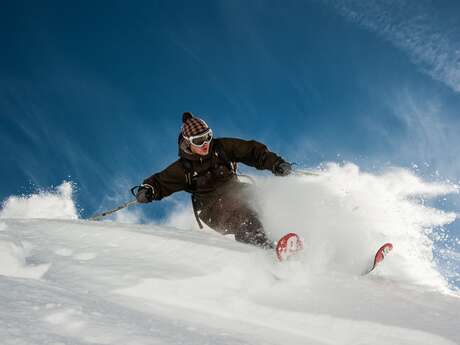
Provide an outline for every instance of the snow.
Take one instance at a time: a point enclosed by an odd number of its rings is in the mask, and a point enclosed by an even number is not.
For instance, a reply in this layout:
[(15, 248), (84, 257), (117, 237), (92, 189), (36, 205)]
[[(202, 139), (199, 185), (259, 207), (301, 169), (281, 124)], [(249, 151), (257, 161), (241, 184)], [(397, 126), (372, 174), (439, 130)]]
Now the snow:
[(22, 197), (13, 196), (9, 197), (3, 205), (1, 215), (2, 218), (37, 218), (60, 219), (78, 219), (78, 212), (72, 199), (73, 187), (70, 182), (64, 182), (56, 188), (56, 192), (44, 192), (27, 196), (20, 196)]
[[(406, 171), (395, 170), (381, 175), (363, 173), (354, 165), (338, 166), (332, 165), (325, 168), (320, 177), (257, 178), (261, 211), (272, 237), (296, 229), (306, 239), (307, 249), (295, 260), (278, 264), (273, 253), (242, 244), (213, 232), (196, 230), (188, 208), (181, 206), (175, 213), (182, 229), (160, 224), (122, 224), (118, 222), (94, 222), (78, 219), (72, 208), (71, 189), (63, 192), (66, 187), (26, 197), (12, 197), (6, 200), (0, 214), (0, 335), (1, 344), (73, 344), (121, 344), (126, 345), (173, 344), (459, 344), (460, 295), (448, 285), (433, 261), (433, 243), (429, 232), (455, 220), (455, 215), (424, 205), (417, 197), (434, 197), (457, 191), (450, 185), (422, 181)], [(365, 276), (360, 274), (370, 259), (369, 254), (383, 241), (392, 241), (396, 248), (372, 274)], [(186, 228), (188, 216), (190, 227)]]
[(36, 265), (31, 267), (26, 265), (26, 251), (22, 243), (9, 238), (6, 236), (0, 236), (0, 262), (2, 263), (0, 267), (0, 275), (19, 277), (40, 278), (46, 271), (48, 269), (48, 265)]

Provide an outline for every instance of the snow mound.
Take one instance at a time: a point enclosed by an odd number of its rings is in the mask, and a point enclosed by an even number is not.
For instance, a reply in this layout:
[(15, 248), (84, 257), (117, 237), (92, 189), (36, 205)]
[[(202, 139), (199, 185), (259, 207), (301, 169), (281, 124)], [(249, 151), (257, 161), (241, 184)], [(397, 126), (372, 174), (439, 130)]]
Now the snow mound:
[(0, 329), (1, 344), (85, 344), (89, 343), (146, 345), (157, 344), (286, 344), (381, 344), (452, 345), (460, 342), (460, 334), (457, 325), (460, 302), (458, 296), (429, 291), (419, 286), (410, 285), (376, 274), (365, 276), (352, 276), (331, 271), (324, 274), (306, 271), (303, 260), (278, 263), (273, 253), (239, 243), (217, 234), (150, 225), (135, 225), (77, 220), (29, 220), (5, 219), (6, 228), (2, 233), (3, 243), (14, 238), (22, 244), (24, 250), (14, 254), (13, 263), (28, 261), (48, 262), (52, 265), (41, 280), (0, 276), (0, 323), (8, 326)]

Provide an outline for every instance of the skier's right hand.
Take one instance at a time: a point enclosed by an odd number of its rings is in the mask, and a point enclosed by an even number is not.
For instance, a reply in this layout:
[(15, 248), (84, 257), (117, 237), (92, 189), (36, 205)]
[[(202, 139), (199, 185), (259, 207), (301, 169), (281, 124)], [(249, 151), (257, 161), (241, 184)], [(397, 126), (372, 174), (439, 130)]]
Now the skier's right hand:
[(153, 201), (154, 194), (154, 190), (152, 186), (148, 184), (142, 184), (138, 189), (136, 195), (136, 200), (140, 203), (148, 203)]
[(277, 176), (286, 176), (292, 173), (292, 164), (280, 159), (275, 164), (273, 168), (273, 174)]

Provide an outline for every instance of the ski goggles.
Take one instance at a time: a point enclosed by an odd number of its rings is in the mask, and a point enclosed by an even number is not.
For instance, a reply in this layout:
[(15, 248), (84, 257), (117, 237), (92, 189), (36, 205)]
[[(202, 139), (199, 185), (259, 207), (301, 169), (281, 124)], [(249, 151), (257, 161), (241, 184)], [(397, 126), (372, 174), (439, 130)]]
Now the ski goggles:
[(208, 143), (212, 140), (213, 136), (212, 130), (210, 128), (209, 130), (202, 134), (194, 136), (187, 137), (186, 139), (193, 145), (197, 147), (201, 147)]

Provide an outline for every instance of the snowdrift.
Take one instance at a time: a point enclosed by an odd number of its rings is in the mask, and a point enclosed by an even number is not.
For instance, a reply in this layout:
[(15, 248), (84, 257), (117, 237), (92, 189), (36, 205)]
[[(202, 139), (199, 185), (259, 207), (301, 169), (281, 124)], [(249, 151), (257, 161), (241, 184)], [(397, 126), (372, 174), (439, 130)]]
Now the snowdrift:
[[(433, 234), (442, 231), (442, 226), (454, 221), (455, 214), (428, 207), (421, 200), (457, 191), (454, 185), (427, 183), (406, 171), (395, 170), (383, 175), (364, 174), (354, 165), (341, 166), (331, 165), (319, 177), (257, 178), (259, 189), (257, 196), (261, 214), (273, 239), (287, 231), (298, 231), (305, 239), (307, 248), (297, 260), (279, 264), (272, 253), (241, 244), (212, 232), (191, 230), (194, 216), (180, 213), (167, 224), (173, 224), (177, 218), (183, 227), (188, 216), (190, 227), (186, 229), (157, 224), (140, 225), (111, 222), (92, 222), (79, 219), (73, 202), (70, 185), (65, 183), (56, 191), (25, 197), (13, 197), (6, 200), (0, 214), (0, 336), (3, 344), (344, 344), (460, 344), (459, 322), (460, 300), (458, 293), (450, 287), (433, 260)], [(367, 276), (361, 276), (362, 269), (368, 264), (369, 256), (382, 241), (392, 241), (396, 249), (375, 272)]]

